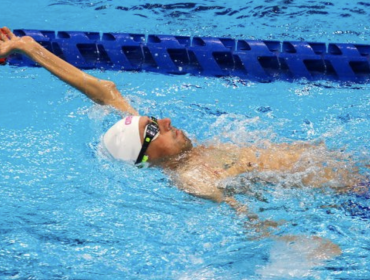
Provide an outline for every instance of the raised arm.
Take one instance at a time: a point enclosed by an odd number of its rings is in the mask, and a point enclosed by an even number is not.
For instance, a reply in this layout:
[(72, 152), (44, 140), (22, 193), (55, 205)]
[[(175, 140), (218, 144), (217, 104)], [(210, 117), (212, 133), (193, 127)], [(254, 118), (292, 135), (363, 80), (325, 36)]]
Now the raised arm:
[(87, 96), (95, 102), (104, 105), (110, 105), (121, 111), (134, 115), (138, 115), (137, 111), (123, 98), (113, 82), (104, 80), (100, 80), (82, 71), (61, 59), (50, 52), (28, 36), (20, 37), (16, 37), (6, 26), (0, 30), (0, 58), (5, 57), (13, 53), (20, 53), (25, 55), (65, 82), (72, 86)]

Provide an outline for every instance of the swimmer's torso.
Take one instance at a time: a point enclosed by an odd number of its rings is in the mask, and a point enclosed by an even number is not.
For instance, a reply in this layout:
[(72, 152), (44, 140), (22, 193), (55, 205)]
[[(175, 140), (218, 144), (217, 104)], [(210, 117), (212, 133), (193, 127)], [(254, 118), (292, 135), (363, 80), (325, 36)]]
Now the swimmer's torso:
[(244, 147), (240, 147), (230, 144), (222, 144), (215, 146), (199, 146), (193, 149), (185, 162), (178, 166), (172, 176), (176, 181), (178, 186), (185, 191), (198, 196), (211, 199), (218, 201), (222, 201), (223, 193), (217, 186), (219, 182), (227, 178), (236, 176), (243, 173), (252, 172), (256, 175), (256, 179), (263, 178), (264, 182), (278, 183), (276, 180), (281, 177), (273, 175), (286, 174), (298, 174), (301, 179), (300, 185), (309, 185), (313, 187), (319, 187), (331, 182), (336, 186), (341, 187), (353, 186), (357, 179), (353, 177), (353, 170), (344, 168), (341, 160), (329, 159), (321, 155), (326, 148), (322, 145), (313, 146), (306, 144), (273, 144), (266, 142), (262, 148), (254, 146)]

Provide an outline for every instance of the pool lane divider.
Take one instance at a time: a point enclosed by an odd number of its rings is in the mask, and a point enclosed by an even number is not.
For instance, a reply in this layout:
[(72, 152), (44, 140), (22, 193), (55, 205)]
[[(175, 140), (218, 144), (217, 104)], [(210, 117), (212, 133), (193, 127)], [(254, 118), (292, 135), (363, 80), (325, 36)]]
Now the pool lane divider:
[[(319, 79), (358, 82), (368, 82), (370, 75), (370, 45), (343, 43), (328, 43), (293, 41), (249, 40), (237, 40), (229, 38), (199, 37), (193, 37), (169, 35), (151, 35), (124, 33), (111, 33), (83, 32), (16, 29), (13, 33), (18, 36), (30, 36), (50, 51), (80, 69), (99, 69), (133, 71), (146, 71), (177, 75), (188, 74), (199, 76), (212, 76), (217, 77), (234, 76), (259, 82), (270, 82), (276, 80), (291, 80), (300, 79), (315, 80)], [(18, 66), (37, 66), (33, 61), (19, 54), (8, 57), (8, 64)]]

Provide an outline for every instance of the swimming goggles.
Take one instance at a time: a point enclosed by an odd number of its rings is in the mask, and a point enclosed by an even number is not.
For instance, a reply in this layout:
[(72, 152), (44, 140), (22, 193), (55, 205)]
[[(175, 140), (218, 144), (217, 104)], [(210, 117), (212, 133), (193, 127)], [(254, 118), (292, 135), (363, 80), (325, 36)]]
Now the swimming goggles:
[(146, 150), (148, 149), (149, 145), (156, 137), (159, 133), (159, 127), (158, 123), (157, 118), (156, 118), (152, 116), (149, 118), (153, 121), (146, 126), (146, 130), (143, 144), (135, 164), (144, 163), (148, 160), (149, 156), (145, 155)]

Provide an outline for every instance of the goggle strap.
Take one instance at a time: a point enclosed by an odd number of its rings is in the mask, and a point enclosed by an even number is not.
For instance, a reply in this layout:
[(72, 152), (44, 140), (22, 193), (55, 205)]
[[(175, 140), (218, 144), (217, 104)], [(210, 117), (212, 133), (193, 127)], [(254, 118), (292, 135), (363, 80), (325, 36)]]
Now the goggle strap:
[[(142, 148), (141, 149), (137, 159), (135, 163), (136, 164), (142, 163), (148, 161), (149, 158), (145, 153), (149, 145), (152, 141), (158, 137), (158, 133), (153, 136), (149, 134), (146, 133), (147, 131), (148, 126), (146, 126), (145, 131), (144, 139)], [(155, 117), (151, 117), (151, 119), (156, 125), (158, 128), (158, 123), (156, 118)]]
[(146, 162), (148, 160), (148, 156), (145, 155), (145, 153), (152, 139), (150, 136), (146, 136), (144, 140), (144, 142), (139, 154), (139, 155), (135, 163), (135, 164), (139, 164), (139, 163), (143, 162), (144, 158)]

